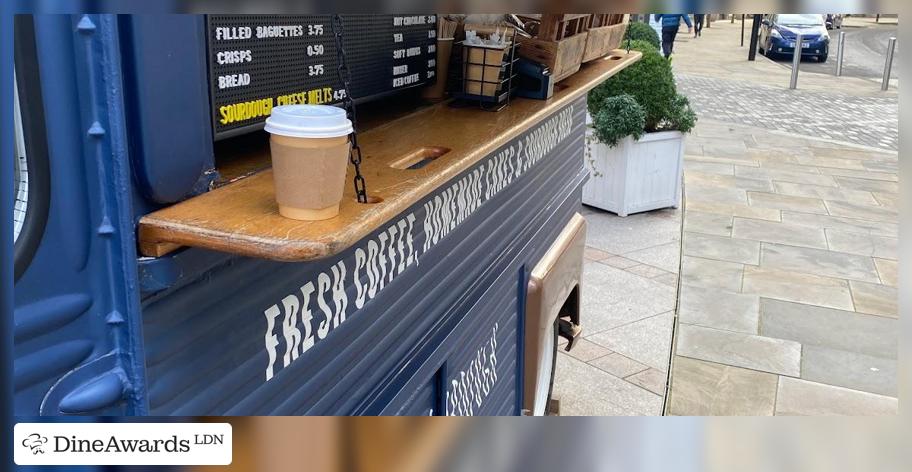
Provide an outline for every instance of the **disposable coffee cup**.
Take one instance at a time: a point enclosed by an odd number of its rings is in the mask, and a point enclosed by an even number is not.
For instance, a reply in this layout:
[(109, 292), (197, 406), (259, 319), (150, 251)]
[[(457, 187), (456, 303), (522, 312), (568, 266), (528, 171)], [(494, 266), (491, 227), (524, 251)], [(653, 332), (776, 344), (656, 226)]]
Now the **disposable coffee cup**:
[(275, 194), (280, 214), (285, 217), (298, 220), (322, 220), (336, 217), (343, 194), (350, 151), (349, 136), (354, 129), (343, 108), (324, 105), (284, 105), (273, 108), (271, 115), (266, 121), (265, 130), (270, 133), (270, 146), (275, 186)]

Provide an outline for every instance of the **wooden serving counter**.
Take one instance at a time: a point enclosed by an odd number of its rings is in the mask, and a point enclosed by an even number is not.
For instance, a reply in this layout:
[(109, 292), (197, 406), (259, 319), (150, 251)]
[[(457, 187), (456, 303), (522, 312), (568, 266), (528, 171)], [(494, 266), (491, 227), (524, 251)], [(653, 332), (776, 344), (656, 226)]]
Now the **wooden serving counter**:
[[(577, 99), (597, 85), (639, 59), (640, 52), (617, 50), (605, 58), (584, 64), (578, 72), (557, 84), (552, 98), (546, 101), (520, 98), (512, 99), (510, 106), (497, 113), (483, 111), (473, 107), (455, 108), (443, 102), (358, 133), (364, 161), (361, 167), (372, 203), (357, 203), (351, 185), (351, 166), (339, 216), (328, 220), (311, 222), (288, 219), (280, 216), (275, 202), (272, 171), (264, 170), (145, 216), (139, 222), (139, 246), (143, 255), (156, 257), (164, 255), (182, 246), (197, 247), (246, 256), (282, 261), (310, 261), (338, 254), (378, 228), (501, 146), (555, 111)], [(410, 165), (423, 160), (429, 161), (423, 167), (410, 169)]]

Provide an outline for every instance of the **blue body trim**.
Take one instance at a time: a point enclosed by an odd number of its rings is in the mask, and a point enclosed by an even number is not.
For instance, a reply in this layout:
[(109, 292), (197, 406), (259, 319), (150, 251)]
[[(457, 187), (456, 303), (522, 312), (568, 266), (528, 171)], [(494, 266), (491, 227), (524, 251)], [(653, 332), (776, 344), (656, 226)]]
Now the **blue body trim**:
[(81, 414), (144, 414), (144, 375), (133, 219), (130, 197), (132, 185), (127, 148), (117, 25), (114, 15), (35, 15), (35, 25), (46, 117), (52, 190), (48, 221), (42, 242), (32, 262), (15, 287), (15, 391), (17, 415), (61, 414), (60, 402), (74, 391), (82, 390), (113, 372), (120, 372), (121, 388), (117, 398), (108, 395), (109, 402), (74, 402), (97, 408)]

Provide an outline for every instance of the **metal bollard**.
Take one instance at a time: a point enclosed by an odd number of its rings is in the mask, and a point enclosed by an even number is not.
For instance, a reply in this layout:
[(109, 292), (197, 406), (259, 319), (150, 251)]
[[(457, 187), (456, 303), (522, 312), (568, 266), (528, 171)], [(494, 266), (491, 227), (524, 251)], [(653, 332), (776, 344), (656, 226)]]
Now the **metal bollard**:
[(745, 14), (741, 14), (741, 41), (740, 46), (743, 47), (744, 45), (745, 22)]
[(896, 38), (891, 36), (889, 39), (884, 69), (884, 73), (882, 83), (881, 90), (884, 91), (888, 90), (891, 73), (894, 52), (895, 48)]
[(802, 46), (802, 34), (796, 34), (794, 51), (793, 54), (793, 65), (789, 89), (796, 89), (797, 85), (798, 75), (801, 58)]
[(838, 77), (842, 75), (844, 54), (845, 44), (845, 32), (838, 32), (837, 49), (837, 58), (835, 75)]

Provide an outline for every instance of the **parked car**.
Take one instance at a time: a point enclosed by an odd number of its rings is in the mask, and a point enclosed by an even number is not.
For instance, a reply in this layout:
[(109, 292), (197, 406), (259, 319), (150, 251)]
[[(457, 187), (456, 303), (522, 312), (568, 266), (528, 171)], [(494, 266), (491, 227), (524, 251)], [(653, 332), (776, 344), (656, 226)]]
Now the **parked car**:
[(759, 41), (760, 52), (771, 58), (780, 55), (786, 55), (791, 56), (794, 52), (796, 36), (799, 32), (802, 36), (801, 57), (814, 57), (820, 62), (827, 61), (830, 40), (823, 15), (819, 14), (774, 14), (768, 15), (762, 20)]
[(828, 30), (835, 29), (841, 29), (843, 24), (843, 20), (845, 16), (844, 14), (826, 14), (826, 27)]

